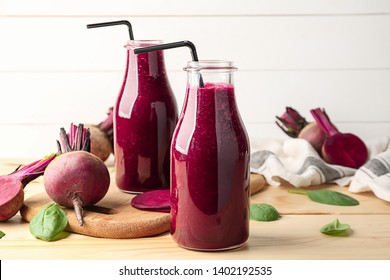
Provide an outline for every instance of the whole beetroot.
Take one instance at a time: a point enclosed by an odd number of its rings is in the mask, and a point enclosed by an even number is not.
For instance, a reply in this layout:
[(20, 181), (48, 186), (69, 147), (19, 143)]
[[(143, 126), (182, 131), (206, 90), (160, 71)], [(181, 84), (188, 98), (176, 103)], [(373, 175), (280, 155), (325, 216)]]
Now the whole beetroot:
[(90, 152), (101, 159), (103, 162), (107, 160), (111, 153), (113, 153), (113, 108), (111, 107), (108, 112), (105, 120), (100, 123), (96, 125), (92, 124), (85, 124), (85, 127), (90, 130)]
[(88, 124), (84, 125), (90, 129), (91, 136), (91, 153), (100, 158), (103, 162), (107, 160), (109, 157), (112, 152), (113, 154), (113, 147), (111, 141), (105, 132), (98, 127), (99, 126)]
[(67, 153), (61, 155), (51, 162), (44, 173), (44, 180), (45, 190), (51, 199), (60, 205), (75, 209), (79, 224), (83, 225), (82, 216), (82, 208), (86, 206), (95, 204), (103, 198), (109, 189), (110, 182), (110, 178), (108, 170), (104, 163), (97, 157), (90, 153), (83, 151), (76, 151)]
[(276, 124), (289, 136), (293, 138), (299, 138), (307, 140), (316, 151), (321, 155), (321, 151), (325, 138), (325, 134), (316, 122), (308, 122), (304, 117), (299, 114), (299, 112), (291, 107), (286, 107), (286, 110), (281, 117), (276, 116), (277, 119)]
[(90, 147), (89, 138), (89, 130), (84, 128), (82, 124), (77, 127), (71, 124), (71, 130), (69, 134), (61, 127), (59, 147), (60, 152), (65, 151), (49, 164), (46, 169), (44, 175), (44, 185), (47, 193), (51, 199), (60, 205), (65, 207), (74, 208), (76, 213), (77, 219), (80, 225), (83, 225), (83, 207), (95, 204), (105, 196), (109, 188), (110, 182), (110, 176), (107, 167), (101, 159), (89, 152)]

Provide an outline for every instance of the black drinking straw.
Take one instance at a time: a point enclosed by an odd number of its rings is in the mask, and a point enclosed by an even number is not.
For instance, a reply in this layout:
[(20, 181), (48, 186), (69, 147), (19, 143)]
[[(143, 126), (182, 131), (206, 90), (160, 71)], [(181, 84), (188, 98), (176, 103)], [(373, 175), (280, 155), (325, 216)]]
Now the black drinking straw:
[[(164, 50), (169, 49), (181, 47), (186, 47), (190, 48), (193, 61), (199, 61), (195, 45), (190, 41), (184, 40), (186, 41), (181, 41), (163, 44), (134, 49), (134, 53), (137, 54), (154, 51), (160, 50)], [(203, 88), (204, 86), (203, 80), (201, 74), (200, 76), (199, 83), (199, 87)]]
[(118, 25), (125, 25), (129, 28), (128, 29), (130, 40), (134, 40), (134, 37), (131, 23), (129, 21), (125, 20), (121, 20), (119, 21), (115, 21), (99, 23), (89, 24), (87, 26), (88, 29), (93, 28), (104, 27)]

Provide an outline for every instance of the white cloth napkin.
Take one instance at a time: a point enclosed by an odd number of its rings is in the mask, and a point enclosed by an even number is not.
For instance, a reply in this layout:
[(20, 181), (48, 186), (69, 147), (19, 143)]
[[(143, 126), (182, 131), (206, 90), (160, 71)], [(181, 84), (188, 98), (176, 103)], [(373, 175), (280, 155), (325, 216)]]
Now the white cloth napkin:
[(341, 186), (346, 186), (350, 184), (349, 191), (356, 192), (373, 191), (379, 198), (390, 201), (390, 155), (389, 138), (385, 138), (366, 142), (369, 152), (369, 160), (364, 166), (357, 170), (352, 168), (328, 164), (323, 160), (307, 141), (303, 139), (291, 138), (284, 140), (271, 140), (263, 139), (251, 140), (251, 172), (262, 174), (270, 186), (291, 185), (295, 187), (305, 187), (327, 183), (335, 183)]
[(355, 193), (367, 191), (371, 191), (378, 197), (385, 200), (390, 201), (390, 150), (381, 153), (371, 159), (367, 163), (357, 170), (350, 183), (349, 188), (350, 191)]

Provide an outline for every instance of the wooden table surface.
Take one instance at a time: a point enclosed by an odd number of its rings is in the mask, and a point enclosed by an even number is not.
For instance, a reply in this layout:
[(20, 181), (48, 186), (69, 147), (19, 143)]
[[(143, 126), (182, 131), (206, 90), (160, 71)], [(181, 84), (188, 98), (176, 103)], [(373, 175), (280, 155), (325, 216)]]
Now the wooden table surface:
[[(64, 239), (52, 242), (47, 242), (36, 239), (30, 234), (28, 224), (22, 220), (19, 214), (8, 221), (0, 223), (0, 230), (6, 234), (0, 241), (0, 259), (87, 259), (91, 260), (98, 259), (124, 260), (129, 259), (145, 260), (152, 259), (185, 259), (196, 260), (229, 259), (304, 260), (339, 260), (343, 259), (356, 260), (390, 260), (390, 204), (375, 197), (372, 193), (354, 194), (349, 193), (347, 188), (337, 186), (327, 185), (318, 187), (332, 189), (349, 194), (360, 201), (360, 205), (347, 207), (326, 205), (313, 202), (303, 195), (287, 193), (288, 187), (268, 187), (262, 191), (252, 196), (252, 202), (267, 203), (271, 204), (280, 212), (281, 216), (279, 220), (271, 222), (250, 221), (250, 236), (247, 244), (236, 250), (217, 252), (200, 252), (187, 250), (179, 247), (174, 243), (168, 232), (154, 237), (130, 239), (107, 239), (90, 237), (73, 233)], [(331, 222), (337, 218), (343, 223), (348, 223), (352, 228), (347, 236), (328, 236), (320, 233), (320, 228), (324, 225)], [(25, 198), (44, 191), (41, 177), (25, 187)], [(2, 161), (0, 163), (0, 174), (7, 174), (14, 170), (19, 163), (25, 163), (29, 161)]]

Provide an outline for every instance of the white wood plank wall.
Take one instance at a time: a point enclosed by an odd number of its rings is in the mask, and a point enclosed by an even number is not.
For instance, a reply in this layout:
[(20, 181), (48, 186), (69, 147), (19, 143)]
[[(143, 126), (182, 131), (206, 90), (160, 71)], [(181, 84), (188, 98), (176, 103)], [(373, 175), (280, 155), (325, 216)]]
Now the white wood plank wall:
[[(316, 107), (324, 107), (341, 131), (354, 133), (368, 140), (390, 135), (390, 0), (253, 0), (239, 1), (217, 0), (199, 0), (195, 2), (172, 0), (138, 1), (128, 0), (105, 1), (101, 0), (61, 0), (0, 0), (0, 158), (39, 158), (55, 150), (60, 126), (68, 127), (70, 122), (97, 123), (104, 119), (107, 108), (114, 104), (123, 78), (126, 55), (123, 46), (128, 38), (125, 27), (114, 27), (88, 30), (85, 24), (126, 19), (132, 23), (136, 39), (162, 39), (167, 42), (188, 39), (196, 44), (200, 59), (220, 59), (233, 60), (240, 70), (236, 74), (236, 91), (239, 107), (251, 138), (287, 138), (274, 123), (276, 115), (283, 114), (285, 106), (292, 106), (312, 121), (309, 110)], [(182, 68), (190, 58), (188, 49), (167, 50), (165, 56), (171, 84), (177, 97), (179, 108), (183, 102), (186, 76)]]

